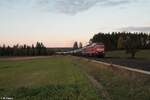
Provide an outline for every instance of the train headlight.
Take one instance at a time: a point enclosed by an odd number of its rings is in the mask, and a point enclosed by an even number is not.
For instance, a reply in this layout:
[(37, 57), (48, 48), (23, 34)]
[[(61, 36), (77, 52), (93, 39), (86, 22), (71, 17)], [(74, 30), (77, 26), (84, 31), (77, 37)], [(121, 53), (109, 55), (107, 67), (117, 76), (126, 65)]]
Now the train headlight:
[(97, 48), (97, 51), (101, 51), (101, 49), (99, 48)]

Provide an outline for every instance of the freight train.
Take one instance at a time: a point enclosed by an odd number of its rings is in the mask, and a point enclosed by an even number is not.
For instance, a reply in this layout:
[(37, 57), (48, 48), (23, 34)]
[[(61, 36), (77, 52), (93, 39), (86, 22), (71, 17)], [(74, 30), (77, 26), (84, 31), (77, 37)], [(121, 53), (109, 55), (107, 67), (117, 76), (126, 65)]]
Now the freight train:
[(68, 55), (67, 54), (78, 56), (85, 56), (100, 57), (105, 57), (105, 47), (103, 43), (92, 43), (82, 48), (73, 50), (66, 52), (59, 52), (58, 54)]

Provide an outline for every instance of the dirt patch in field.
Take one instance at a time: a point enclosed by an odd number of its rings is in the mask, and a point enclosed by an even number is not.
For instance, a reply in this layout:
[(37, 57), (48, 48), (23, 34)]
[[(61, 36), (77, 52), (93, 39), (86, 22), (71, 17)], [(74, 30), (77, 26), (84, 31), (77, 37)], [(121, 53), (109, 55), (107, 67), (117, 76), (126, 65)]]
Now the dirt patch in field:
[[(81, 63), (77, 63), (80, 62), (81, 59), (79, 58), (72, 58), (75, 59), (77, 61), (79, 61), (74, 63), (78, 66), (78, 67), (82, 69), (82, 71), (86, 76), (89, 80), (92, 85), (94, 86), (97, 91), (98, 94), (99, 92), (102, 99), (103, 100), (103, 99), (106, 100), (111, 100), (111, 99), (108, 92), (107, 91), (100, 82), (99, 82), (91, 75), (86, 71), (84, 69), (82, 64)], [(82, 60), (83, 60), (83, 59), (82, 58)]]
[(94, 77), (87, 74), (86, 75), (90, 81), (97, 90), (99, 93), (100, 91), (100, 93), (103, 99), (104, 98), (106, 100), (111, 100), (109, 95), (107, 91), (102, 85), (102, 84), (95, 79), (94, 78)]

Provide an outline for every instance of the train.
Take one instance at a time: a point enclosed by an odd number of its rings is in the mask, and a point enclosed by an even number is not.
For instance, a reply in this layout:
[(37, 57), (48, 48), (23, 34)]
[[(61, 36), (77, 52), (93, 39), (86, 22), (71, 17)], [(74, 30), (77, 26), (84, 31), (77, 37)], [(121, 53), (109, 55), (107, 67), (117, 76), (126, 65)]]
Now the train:
[(82, 48), (76, 49), (70, 51), (64, 52), (60, 52), (57, 54), (70, 55), (80, 56), (93, 57), (99, 57), (104, 58), (105, 56), (105, 45), (102, 43), (92, 43), (88, 45), (87, 45)]

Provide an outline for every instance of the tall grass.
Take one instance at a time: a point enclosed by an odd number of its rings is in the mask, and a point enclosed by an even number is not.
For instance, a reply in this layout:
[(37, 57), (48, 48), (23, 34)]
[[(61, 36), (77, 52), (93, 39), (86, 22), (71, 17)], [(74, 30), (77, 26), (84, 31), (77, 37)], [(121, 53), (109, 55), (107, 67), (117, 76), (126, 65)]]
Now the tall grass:
[(100, 100), (100, 97), (87, 78), (74, 63), (73, 60), (67, 57), (59, 56), (52, 56), (54, 57), (47, 58), (28, 60), (4, 61), (0, 61), (0, 97), (12, 97), (16, 100)]
[[(103, 85), (103, 86), (107, 91), (109, 95), (112, 100), (150, 100), (150, 76), (139, 73), (134, 72), (125, 70), (123, 69), (115, 68), (111, 66), (107, 66), (99, 64), (94, 63), (89, 61), (81, 60), (82, 59), (76, 61), (79, 62), (81, 67), (84, 70), (90, 75), (96, 79), (99, 83)], [(87, 66), (84, 66), (85, 65)]]

